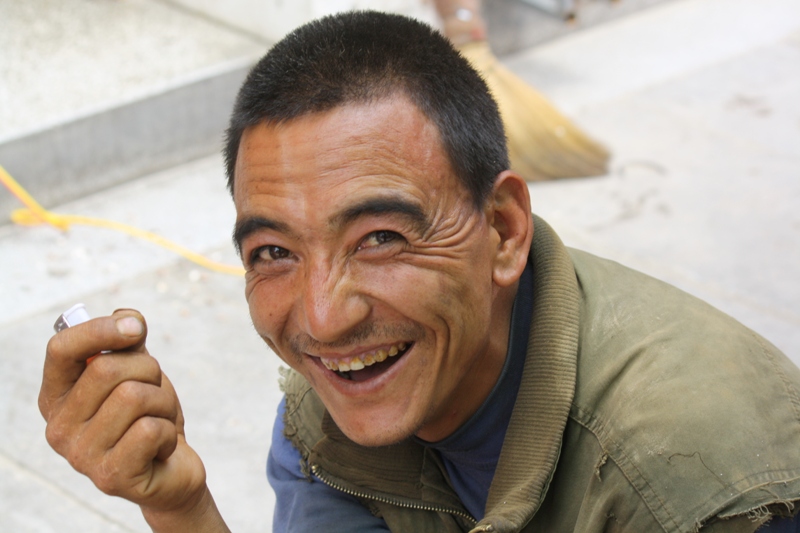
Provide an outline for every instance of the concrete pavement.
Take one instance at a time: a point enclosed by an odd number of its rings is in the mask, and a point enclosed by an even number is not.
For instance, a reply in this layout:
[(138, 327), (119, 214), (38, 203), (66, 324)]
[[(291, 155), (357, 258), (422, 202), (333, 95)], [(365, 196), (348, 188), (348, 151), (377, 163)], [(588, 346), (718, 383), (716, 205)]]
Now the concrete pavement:
[[(616, 260), (655, 275), (705, 299), (763, 334), (800, 364), (800, 69), (800, 5), (791, 0), (675, 0), (507, 57), (505, 63), (540, 88), (614, 151), (609, 176), (531, 185), (534, 211), (553, 225), (567, 243)], [(0, 532), (148, 532), (135, 506), (103, 495), (48, 448), (36, 402), (44, 349), (57, 314), (79, 300), (96, 316), (120, 307), (138, 307), (149, 320), (149, 348), (176, 385), (186, 415), (188, 440), (204, 458), (212, 490), (233, 531), (270, 531), (272, 498), (263, 470), (274, 411), (280, 396), (277, 386), (277, 360), (251, 330), (240, 278), (207, 272), (149, 244), (105, 230), (76, 227), (65, 235), (48, 228), (1, 226), (0, 235)], [(151, 230), (223, 261), (236, 263), (229, 237), (233, 216), (218, 155), (191, 162), (58, 207), (55, 211), (113, 219)]]

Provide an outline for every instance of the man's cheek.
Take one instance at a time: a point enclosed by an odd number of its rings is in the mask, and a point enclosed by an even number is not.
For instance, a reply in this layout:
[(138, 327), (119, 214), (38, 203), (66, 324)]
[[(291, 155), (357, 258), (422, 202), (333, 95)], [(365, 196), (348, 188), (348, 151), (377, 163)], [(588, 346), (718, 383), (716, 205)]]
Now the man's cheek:
[(272, 291), (272, 297), (269, 297), (270, 291), (266, 290), (266, 287), (255, 287), (248, 291), (246, 289), (246, 296), (252, 321), (258, 332), (263, 337), (268, 336), (275, 340), (275, 335), (276, 325), (282, 321), (282, 316), (286, 314), (281, 304), (282, 300), (276, 291)]
[(297, 358), (291, 355), (291, 350), (281, 344), (277, 324), (273, 321), (274, 317), (273, 312), (266, 311), (259, 306), (250, 304), (250, 309), (251, 321), (256, 332), (273, 352), (286, 363), (293, 367), (296, 367)]

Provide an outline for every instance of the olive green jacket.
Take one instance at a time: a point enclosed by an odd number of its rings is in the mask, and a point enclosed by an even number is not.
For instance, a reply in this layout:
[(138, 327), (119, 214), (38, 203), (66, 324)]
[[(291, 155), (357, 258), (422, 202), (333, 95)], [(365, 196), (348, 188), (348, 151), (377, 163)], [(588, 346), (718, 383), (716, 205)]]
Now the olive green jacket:
[(288, 373), (284, 386), (286, 397), (285, 434), (301, 452), (304, 471), (358, 498), (396, 532), (522, 531), (527, 532), (690, 532), (699, 530), (752, 531), (772, 514), (791, 514), (800, 495), (800, 370), (772, 345), (731, 318), (671, 286), (607, 260), (565, 247), (546, 223), (535, 217), (535, 235), (530, 258), (533, 268), (533, 316), (522, 382), (489, 494), (484, 518), (478, 524), (465, 510), (450, 485), (437, 453), (410, 440), (386, 447), (364, 448), (349, 441), (338, 429), (309, 385), (298, 374)]

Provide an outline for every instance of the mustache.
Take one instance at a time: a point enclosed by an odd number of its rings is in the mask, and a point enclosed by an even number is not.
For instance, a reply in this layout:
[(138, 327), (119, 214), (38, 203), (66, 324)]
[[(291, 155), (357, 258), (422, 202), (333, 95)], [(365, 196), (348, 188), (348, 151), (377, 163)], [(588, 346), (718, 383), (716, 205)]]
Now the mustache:
[(370, 340), (387, 341), (422, 340), (425, 336), (425, 330), (421, 325), (413, 323), (399, 324), (378, 324), (372, 322), (360, 324), (332, 343), (324, 343), (317, 340), (305, 333), (300, 333), (288, 339), (287, 345), (297, 359), (301, 359), (305, 353), (337, 350), (343, 348), (352, 347)]

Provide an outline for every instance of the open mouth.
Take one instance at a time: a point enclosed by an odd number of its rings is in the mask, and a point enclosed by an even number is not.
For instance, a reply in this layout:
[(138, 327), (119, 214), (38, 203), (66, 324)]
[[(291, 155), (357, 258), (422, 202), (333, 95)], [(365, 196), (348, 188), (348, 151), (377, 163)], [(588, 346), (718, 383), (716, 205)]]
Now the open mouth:
[(400, 342), (387, 348), (380, 349), (374, 352), (363, 354), (347, 359), (333, 359), (321, 358), (322, 364), (342, 378), (354, 381), (365, 381), (385, 372), (388, 368), (399, 360), (403, 355), (409, 351), (413, 343)]

